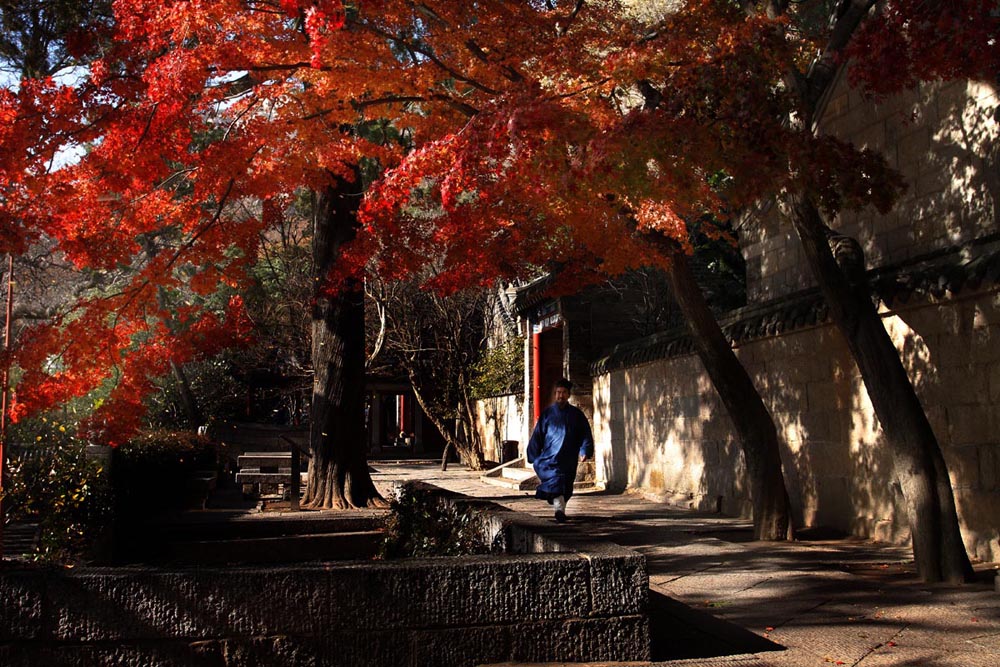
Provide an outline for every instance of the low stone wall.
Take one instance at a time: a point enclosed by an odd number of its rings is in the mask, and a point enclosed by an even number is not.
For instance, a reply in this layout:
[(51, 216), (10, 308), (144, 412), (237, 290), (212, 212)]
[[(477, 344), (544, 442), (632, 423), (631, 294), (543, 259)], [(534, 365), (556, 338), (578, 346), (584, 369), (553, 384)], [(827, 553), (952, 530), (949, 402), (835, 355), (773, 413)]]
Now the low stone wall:
[(74, 665), (267, 665), (464, 666), (495, 662), (646, 660), (650, 656), (646, 611), (648, 584), (644, 558), (625, 548), (553, 539), (546, 531), (552, 529), (531, 517), (493, 509), (489, 518), (512, 553), (503, 555), (373, 562), (329, 562), (295, 566), (180, 569), (128, 568), (29, 569), (0, 571), (0, 662), (4, 667)]

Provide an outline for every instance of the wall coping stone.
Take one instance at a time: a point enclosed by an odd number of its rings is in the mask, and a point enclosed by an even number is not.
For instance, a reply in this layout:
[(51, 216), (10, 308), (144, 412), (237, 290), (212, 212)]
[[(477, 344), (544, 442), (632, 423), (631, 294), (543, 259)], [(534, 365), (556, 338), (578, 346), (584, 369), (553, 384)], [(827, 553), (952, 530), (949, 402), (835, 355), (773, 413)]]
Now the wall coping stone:
[[(868, 270), (867, 275), (874, 297), (888, 308), (905, 304), (915, 297), (939, 299), (953, 298), (963, 291), (996, 289), (1000, 284), (1000, 234), (993, 234), (970, 243), (928, 253), (903, 262)], [(753, 304), (730, 311), (718, 320), (728, 340), (734, 345), (828, 323), (829, 315), (827, 305), (817, 286), (758, 304)], [(686, 327), (676, 327), (610, 348), (590, 367), (594, 376), (663, 359), (689, 355), (695, 352), (693, 340)]]

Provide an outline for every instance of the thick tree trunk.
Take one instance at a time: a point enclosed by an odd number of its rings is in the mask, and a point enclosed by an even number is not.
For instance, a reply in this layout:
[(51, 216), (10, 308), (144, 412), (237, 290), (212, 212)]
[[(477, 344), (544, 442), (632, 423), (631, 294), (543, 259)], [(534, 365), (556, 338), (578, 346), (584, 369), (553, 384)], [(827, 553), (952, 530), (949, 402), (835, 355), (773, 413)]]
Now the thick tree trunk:
[(474, 470), (482, 470), (486, 468), (486, 463), (482, 438), (476, 426), (476, 411), (468, 389), (470, 382), (463, 371), (459, 381), (462, 388), (462, 402), (459, 408), (460, 422), (465, 434), (465, 440), (468, 444), (468, 453), (466, 457), (467, 465)]
[(356, 212), (361, 196), (351, 184), (341, 181), (337, 187), (318, 194), (315, 206), (313, 248), (317, 292), (312, 314), (312, 360), (314, 372), (310, 442), (312, 456), (304, 505), (313, 508), (359, 508), (381, 506), (386, 504), (372, 482), (367, 466), (364, 409), (365, 359), (365, 329), (363, 289), (359, 282), (351, 281), (333, 294), (326, 293), (323, 287), (345, 244), (355, 237), (357, 227)]
[[(648, 239), (671, 257), (667, 274), (672, 290), (692, 335), (697, 353), (732, 420), (741, 444), (750, 485), (755, 539), (778, 541), (792, 539), (794, 531), (791, 518), (789, 497), (784, 483), (776, 429), (772, 418), (745, 369), (737, 358), (707, 303), (700, 287), (691, 271), (687, 256), (677, 245), (661, 236), (649, 235)], [(639, 88), (645, 100), (645, 110), (652, 111), (662, 102), (662, 94), (646, 81), (640, 81)]]
[(784, 483), (776, 429), (772, 418), (744, 367), (737, 358), (708, 305), (691, 271), (687, 256), (680, 250), (671, 251), (671, 260), (668, 275), (672, 290), (691, 332), (697, 353), (723, 402), (732, 420), (741, 444), (748, 473), (753, 511), (754, 534), (756, 539), (778, 541), (792, 538), (789, 498)]
[(963, 543), (947, 467), (939, 445), (901, 360), (876, 308), (865, 274), (863, 255), (857, 243), (842, 236), (841, 246), (849, 250), (849, 263), (835, 255), (830, 243), (831, 235), (814, 203), (804, 195), (790, 197), (794, 226), (805, 250), (806, 258), (827, 302), (832, 319), (844, 336), (857, 365), (883, 432), (892, 450), (894, 473), (904, 496), (911, 533), (914, 556), (920, 576), (926, 581), (962, 582), (971, 578), (972, 569)]

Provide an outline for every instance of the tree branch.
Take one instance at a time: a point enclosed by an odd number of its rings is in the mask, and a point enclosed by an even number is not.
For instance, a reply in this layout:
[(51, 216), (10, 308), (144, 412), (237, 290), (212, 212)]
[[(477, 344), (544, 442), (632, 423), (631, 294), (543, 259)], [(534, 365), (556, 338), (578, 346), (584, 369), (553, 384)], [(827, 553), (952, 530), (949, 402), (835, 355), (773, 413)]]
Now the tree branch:
[(811, 118), (816, 106), (834, 79), (839, 65), (841, 55), (850, 42), (854, 34), (877, 0), (842, 0), (837, 9), (837, 17), (826, 45), (819, 57), (812, 64), (805, 78), (806, 90), (805, 101), (809, 104), (810, 123), (815, 119)]

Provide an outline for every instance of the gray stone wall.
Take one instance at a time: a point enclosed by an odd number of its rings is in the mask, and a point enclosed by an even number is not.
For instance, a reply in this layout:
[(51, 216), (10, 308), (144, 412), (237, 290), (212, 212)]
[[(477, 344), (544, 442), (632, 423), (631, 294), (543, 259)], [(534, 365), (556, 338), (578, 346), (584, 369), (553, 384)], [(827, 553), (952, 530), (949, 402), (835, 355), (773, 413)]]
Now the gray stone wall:
[[(893, 211), (884, 216), (870, 207), (860, 211), (845, 211), (829, 222), (832, 227), (858, 239), (865, 251), (869, 269), (895, 263), (942, 248), (958, 245), (997, 231), (997, 210), (1000, 205), (1000, 166), (997, 153), (998, 127), (995, 114), (999, 102), (995, 88), (987, 84), (966, 81), (928, 84), (878, 102), (864, 99), (858, 91), (851, 88), (842, 72), (837, 81), (819, 125), (819, 131), (883, 154), (889, 165), (900, 172), (907, 186)], [(741, 247), (747, 262), (748, 299), (752, 302), (771, 300), (810, 286), (814, 283), (805, 263), (800, 244), (788, 220), (783, 217), (778, 207), (771, 203), (743, 222), (739, 230)]]
[(292, 566), (184, 569), (124, 568), (32, 569), (0, 571), (0, 663), (6, 667), (75, 665), (207, 665), (386, 666), (462, 666), (514, 660), (526, 662), (648, 659), (649, 642), (646, 606), (648, 583), (644, 557), (621, 547), (558, 543), (533, 530), (531, 518), (512, 524), (513, 512), (496, 519), (507, 527), (508, 546), (524, 554), (379, 562), (326, 563)]
[[(830, 324), (745, 342), (735, 349), (773, 415), (782, 445), (783, 463), (798, 526), (831, 526), (858, 535), (899, 542), (909, 540), (908, 528), (891, 472), (890, 455), (863, 383), (839, 332)], [(1000, 561), (1000, 407), (1000, 291), (965, 292), (953, 300), (917, 300), (884, 314), (884, 322), (900, 352), (949, 465), (967, 548), (975, 558)], [(697, 357), (686, 354), (597, 376), (594, 392), (599, 477), (611, 486), (630, 487), (698, 508), (749, 516), (750, 508), (742, 455), (727, 414)]]

